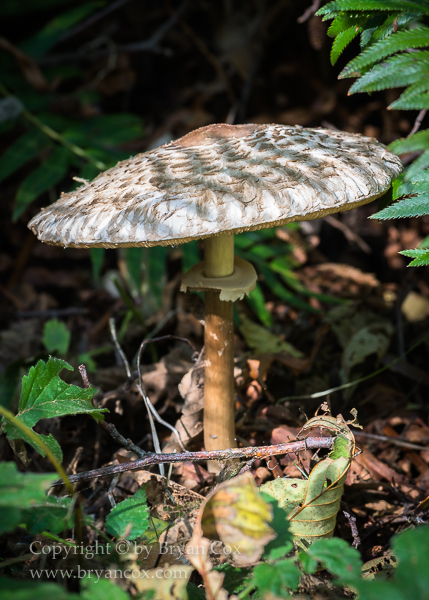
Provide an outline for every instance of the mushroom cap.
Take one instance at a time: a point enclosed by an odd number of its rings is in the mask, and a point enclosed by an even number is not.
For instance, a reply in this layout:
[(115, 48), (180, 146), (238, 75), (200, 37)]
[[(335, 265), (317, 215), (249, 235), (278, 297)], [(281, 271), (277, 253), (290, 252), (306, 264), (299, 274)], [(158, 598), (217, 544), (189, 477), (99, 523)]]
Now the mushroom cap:
[(235, 125), (218, 124), (198, 129), (175, 141), (123, 161), (72, 192), (62, 195), (60, 199), (34, 217), (28, 225), (41, 241), (66, 247), (101, 247), (105, 248), (178, 244), (227, 232), (235, 233), (280, 225), (294, 221), (309, 220), (353, 208), (379, 197), (390, 187), (391, 180), (403, 170), (401, 161), (376, 140), (347, 132), (277, 125)]

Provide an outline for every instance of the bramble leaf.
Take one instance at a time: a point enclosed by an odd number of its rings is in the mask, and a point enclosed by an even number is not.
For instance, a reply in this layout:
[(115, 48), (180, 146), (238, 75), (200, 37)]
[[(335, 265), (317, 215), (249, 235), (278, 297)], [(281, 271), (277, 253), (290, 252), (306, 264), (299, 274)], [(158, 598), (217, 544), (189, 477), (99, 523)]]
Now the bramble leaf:
[[(103, 420), (103, 414), (108, 409), (99, 409), (93, 406), (91, 401), (97, 390), (91, 386), (87, 389), (68, 384), (61, 380), (58, 374), (63, 368), (73, 371), (72, 367), (64, 361), (56, 358), (50, 357), (47, 363), (41, 360), (31, 368), (27, 376), (23, 378), (19, 409), (16, 418), (30, 429), (42, 418), (53, 418), (68, 415), (89, 414), (97, 420)], [(5, 421), (4, 430), (9, 440), (22, 439), (36, 449), (44, 457), (46, 453), (39, 444), (12, 424)], [(32, 432), (49, 447), (59, 461), (63, 460), (61, 448), (51, 434), (47, 436)]]
[(122, 537), (127, 533), (126, 539), (133, 540), (139, 537), (145, 532), (148, 527), (149, 521), (149, 510), (146, 499), (145, 489), (142, 486), (133, 496), (121, 502), (115, 506), (109, 514), (106, 520), (106, 528), (109, 533), (117, 537)]

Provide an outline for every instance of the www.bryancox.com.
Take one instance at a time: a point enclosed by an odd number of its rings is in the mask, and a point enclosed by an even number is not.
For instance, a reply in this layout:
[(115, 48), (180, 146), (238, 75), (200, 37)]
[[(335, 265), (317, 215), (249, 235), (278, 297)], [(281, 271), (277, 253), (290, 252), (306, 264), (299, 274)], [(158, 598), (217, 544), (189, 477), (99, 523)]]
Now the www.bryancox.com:
[(174, 568), (170, 569), (141, 570), (136, 568), (132, 569), (99, 569), (83, 569), (78, 565), (76, 570), (72, 569), (30, 569), (30, 574), (33, 579), (37, 579), (41, 578), (57, 580), (58, 577), (67, 578), (83, 579), (90, 575), (96, 577), (96, 584), (101, 577), (111, 579), (125, 578), (126, 579), (130, 578), (135, 579), (141, 578), (158, 579), (173, 579), (188, 578), (190, 574), (189, 569)]

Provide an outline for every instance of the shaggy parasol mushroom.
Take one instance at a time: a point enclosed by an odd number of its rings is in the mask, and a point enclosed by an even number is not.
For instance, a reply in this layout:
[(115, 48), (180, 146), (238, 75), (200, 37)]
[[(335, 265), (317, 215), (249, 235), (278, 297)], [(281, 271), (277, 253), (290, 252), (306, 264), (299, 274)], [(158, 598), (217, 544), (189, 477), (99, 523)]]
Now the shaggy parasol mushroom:
[(310, 220), (365, 204), (382, 195), (402, 169), (401, 161), (376, 140), (345, 132), (276, 125), (233, 125), (219, 124), (198, 129), (175, 141), (124, 161), (73, 192), (62, 195), (61, 199), (34, 217), (29, 226), (42, 242), (69, 247), (101, 247), (108, 248), (181, 244), (196, 239), (204, 239), (205, 261), (193, 267), (183, 278), (182, 290), (204, 290), (206, 311), (205, 324), (206, 370), (204, 400), (204, 425), (206, 450), (235, 447), (232, 307), (234, 301), (253, 289), (257, 275), (251, 265), (234, 256), (234, 234), (304, 220)]

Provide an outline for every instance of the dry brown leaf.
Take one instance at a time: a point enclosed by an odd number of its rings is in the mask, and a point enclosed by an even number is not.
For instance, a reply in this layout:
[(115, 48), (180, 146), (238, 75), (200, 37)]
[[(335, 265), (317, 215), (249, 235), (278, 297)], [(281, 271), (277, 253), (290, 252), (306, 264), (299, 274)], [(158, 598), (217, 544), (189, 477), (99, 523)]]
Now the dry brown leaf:
[(35, 61), (12, 44), (7, 39), (0, 37), (0, 47), (12, 54), (16, 60), (27, 82), (40, 92), (46, 92), (51, 90), (52, 86), (47, 81), (40, 69)]

